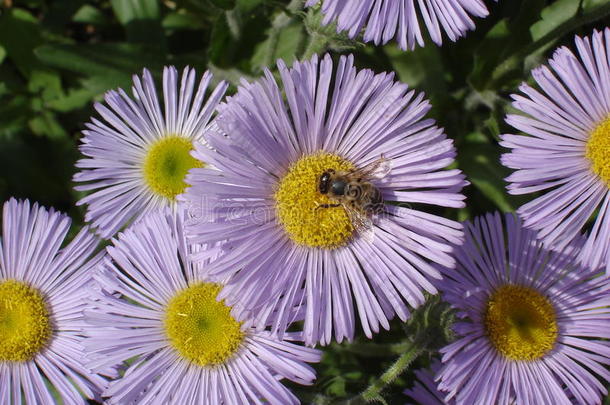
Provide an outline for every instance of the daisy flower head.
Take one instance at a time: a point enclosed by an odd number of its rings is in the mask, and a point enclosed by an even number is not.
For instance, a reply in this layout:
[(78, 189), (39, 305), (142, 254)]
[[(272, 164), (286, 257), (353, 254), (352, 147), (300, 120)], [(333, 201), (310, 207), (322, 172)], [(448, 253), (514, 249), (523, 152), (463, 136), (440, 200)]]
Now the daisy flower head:
[(183, 192), (185, 187), (184, 178), (188, 170), (205, 164), (194, 159), (190, 153), (195, 144), (203, 142), (203, 134), (217, 105), (224, 95), (227, 85), (223, 82), (207, 95), (213, 75), (206, 71), (197, 86), (195, 69), (185, 68), (180, 79), (175, 67), (165, 67), (163, 73), (163, 107), (160, 103), (151, 73), (144, 68), (142, 77), (133, 75), (133, 99), (122, 89), (109, 91), (105, 96), (105, 104), (98, 103), (94, 106), (102, 119), (92, 118), (83, 134), (80, 150), (85, 157), (77, 162), (76, 166), (82, 170), (74, 176), (77, 191), (94, 191), (79, 201), (78, 205), (87, 204), (86, 220), (92, 223), (102, 237), (109, 238), (126, 225), (162, 207), (176, 207), (176, 196)]
[(513, 95), (513, 106), (523, 114), (510, 114), (505, 121), (524, 134), (504, 134), (501, 144), (512, 151), (502, 156), (503, 165), (516, 170), (508, 179), (510, 194), (544, 193), (518, 209), (518, 213), (525, 225), (539, 232), (539, 236), (552, 245), (566, 244), (580, 233), (592, 216), (596, 215), (588, 241), (584, 247), (582, 256), (594, 266), (598, 263), (606, 262), (610, 272), (610, 263), (607, 259), (610, 251), (610, 28), (601, 32), (595, 31), (591, 37), (575, 38), (577, 55), (566, 47), (558, 48), (548, 64), (531, 72), (540, 89), (522, 83), (520, 89), (523, 94)]
[(90, 367), (95, 370), (102, 370), (132, 361), (121, 378), (111, 382), (103, 394), (109, 404), (245, 404), (250, 403), (295, 404), (299, 401), (280, 381), (286, 379), (302, 384), (312, 384), (316, 373), (305, 362), (319, 362), (320, 352), (291, 342), (301, 338), (301, 333), (287, 333), (282, 341), (265, 331), (257, 331), (234, 319), (226, 302), (216, 300), (221, 285), (203, 281), (201, 266), (192, 264), (187, 257), (200, 247), (187, 244), (183, 231), (182, 214), (166, 211), (151, 214), (119, 235), (108, 249), (108, 255), (96, 276), (98, 282), (85, 318), (90, 325), (86, 349)]
[[(228, 281), (220, 296), (233, 306), (237, 319), (249, 318), (257, 325), (266, 325), (268, 316), (274, 314), (274, 331), (285, 331), (296, 306), (305, 309), (304, 331), (307, 344), (330, 343), (333, 333), (337, 341), (353, 337), (357, 315), (367, 336), (389, 326), (388, 320), (396, 314), (402, 319), (409, 317), (408, 302), (413, 308), (424, 302), (424, 291), (436, 292), (430, 280), (441, 276), (430, 262), (453, 265), (450, 243), (461, 240), (461, 224), (408, 206), (412, 202), (447, 207), (463, 207), (461, 190), (466, 183), (460, 170), (443, 170), (455, 160), (453, 142), (425, 115), (430, 107), (424, 96), (395, 81), (392, 74), (355, 69), (352, 56), (341, 57), (336, 67), (328, 54), (321, 62), (316, 57), (288, 68), (279, 60), (280, 85), (267, 70), (264, 78), (253, 83), (243, 82), (236, 95), (220, 106), (215, 129), (206, 134), (210, 147), (197, 147), (193, 155), (210, 163), (210, 167), (193, 169), (186, 178), (191, 186), (183, 196), (192, 215), (186, 230), (196, 243), (221, 244), (220, 256), (206, 268), (206, 277)], [(208, 257), (195, 254), (195, 260)]]
[(465, 243), (456, 250), (457, 267), (445, 270), (441, 287), (445, 300), (457, 310), (459, 319), (453, 327), (458, 339), (441, 350), (444, 366), (438, 374), (439, 389), (447, 392), (446, 400), (454, 400), (456, 404), (572, 404), (599, 404), (606, 391), (604, 384), (610, 381), (610, 310), (609, 279), (601, 276), (600, 269), (583, 266), (578, 256), (584, 240), (578, 239), (561, 249), (551, 250), (536, 238), (536, 232), (523, 227), (519, 219), (509, 213), (504, 219), (498, 214), (490, 214), (465, 225)]
[(0, 246), (0, 404), (20, 404), (24, 399), (27, 404), (54, 404), (57, 397), (67, 404), (87, 404), (82, 394), (91, 399), (98, 397), (106, 382), (104, 378), (89, 372), (82, 362), (83, 321), (82, 311), (86, 301), (86, 287), (91, 281), (91, 271), (100, 260), (100, 255), (93, 254), (99, 240), (85, 226), (68, 244), (64, 244), (71, 222), (67, 216), (26, 201), (11, 199), (3, 205), (2, 228)]
[(394, 38), (403, 50), (413, 50), (417, 45), (424, 46), (424, 33), (421, 26), (422, 22), (434, 43), (441, 46), (443, 39), (443, 32), (452, 42), (465, 35), (467, 31), (476, 29), (472, 17), (485, 17), (489, 14), (483, 0), (361, 0), (357, 1), (349, 0), (308, 0), (306, 6), (311, 7), (321, 3), (321, 8), (324, 18), (322, 23), (326, 25), (332, 22), (337, 23), (337, 32), (346, 32), (351, 39), (357, 36), (364, 30), (362, 39), (366, 42), (373, 42), (377, 45), (387, 43)]

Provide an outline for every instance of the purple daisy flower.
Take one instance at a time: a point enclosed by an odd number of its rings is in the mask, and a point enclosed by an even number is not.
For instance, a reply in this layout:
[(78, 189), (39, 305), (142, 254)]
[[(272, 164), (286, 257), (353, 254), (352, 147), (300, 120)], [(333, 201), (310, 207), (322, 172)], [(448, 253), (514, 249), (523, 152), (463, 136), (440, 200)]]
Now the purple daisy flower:
[(559, 48), (549, 62), (550, 68), (543, 66), (531, 72), (540, 89), (539, 91), (523, 83), (520, 88), (524, 95), (513, 95), (514, 107), (526, 115), (507, 115), (506, 122), (528, 135), (503, 135), (502, 145), (513, 150), (502, 157), (503, 164), (516, 170), (507, 180), (511, 183), (508, 188), (511, 194), (524, 194), (545, 191), (543, 195), (522, 206), (518, 211), (526, 226), (536, 230), (547, 243), (562, 246), (579, 234), (593, 215), (598, 212), (588, 241), (583, 249), (582, 256), (595, 267), (598, 263), (607, 262), (606, 271), (610, 272), (610, 214), (610, 28), (603, 33), (595, 31), (592, 38), (575, 38), (578, 57), (566, 47)]
[(366, 336), (390, 326), (388, 322), (396, 313), (402, 320), (409, 318), (408, 304), (415, 308), (425, 301), (424, 291), (437, 292), (431, 281), (441, 276), (429, 261), (452, 266), (451, 244), (461, 241), (461, 224), (408, 206), (413, 202), (448, 207), (464, 207), (461, 190), (466, 183), (460, 170), (443, 170), (455, 160), (453, 142), (425, 115), (430, 107), (424, 96), (395, 81), (392, 74), (355, 69), (352, 56), (341, 57), (334, 73), (332, 59), (328, 57), (297, 63), (290, 69), (278, 61), (283, 91), (268, 70), (264, 79), (251, 83), (243, 82), (236, 95), (220, 106), (215, 129), (206, 134), (210, 147), (198, 146), (193, 154), (211, 166), (192, 170), (186, 178), (191, 186), (184, 195), (192, 217), (186, 231), (198, 244), (222, 243), (222, 247), (195, 256), (195, 260), (205, 260), (212, 251), (221, 255), (206, 268), (207, 276), (214, 280), (229, 280), (220, 296), (233, 306), (236, 318), (252, 320), (257, 327), (268, 324), (269, 315), (274, 317), (274, 331), (283, 332), (292, 320), (293, 307), (305, 308), (304, 334), (307, 344), (330, 343), (334, 332), (337, 341), (353, 336), (357, 315)]
[(453, 327), (459, 339), (442, 349), (444, 367), (438, 374), (439, 389), (448, 393), (445, 400), (455, 400), (455, 404), (508, 404), (511, 400), (518, 404), (599, 404), (602, 395), (607, 393), (603, 383), (610, 381), (610, 310), (609, 279), (601, 276), (601, 270), (582, 266), (577, 256), (585, 240), (581, 238), (559, 250), (550, 250), (536, 238), (535, 232), (524, 228), (516, 217), (507, 214), (504, 223), (498, 213), (465, 224), (466, 241), (456, 252), (457, 265), (455, 269), (445, 269), (441, 289), (447, 302), (457, 309), (460, 320)]
[(86, 343), (90, 367), (96, 371), (116, 366), (132, 359), (122, 378), (111, 382), (104, 394), (110, 404), (244, 404), (249, 403), (298, 404), (298, 400), (280, 381), (286, 379), (302, 384), (311, 384), (315, 378), (315, 371), (304, 362), (319, 362), (321, 352), (290, 342), (301, 339), (303, 333), (287, 333), (284, 340), (279, 340), (267, 331), (257, 331), (235, 320), (225, 303), (216, 299), (221, 286), (200, 280), (202, 268), (189, 262), (188, 256), (199, 247), (188, 245), (183, 233), (183, 222), (179, 214), (158, 213), (150, 215), (121, 234), (108, 249), (108, 257), (100, 268), (97, 276), (98, 284), (90, 307), (86, 312), (89, 329), (89, 338)]
[(99, 394), (106, 384), (106, 379), (89, 372), (82, 362), (83, 321), (82, 311), (86, 301), (85, 288), (91, 281), (91, 270), (100, 261), (101, 255), (92, 256), (99, 240), (85, 227), (62, 249), (71, 221), (67, 216), (25, 201), (12, 199), (4, 204), (2, 221), (3, 225), (0, 249), (0, 404), (20, 404), (24, 399), (27, 404), (55, 404), (54, 394), (67, 404), (83, 404), (87, 402), (81, 394), (89, 398), (99, 398)]
[(165, 67), (163, 73), (163, 96), (164, 110), (162, 111), (153, 79), (149, 71), (144, 69), (142, 78), (134, 75), (133, 99), (128, 96), (124, 90), (110, 91), (105, 96), (106, 105), (98, 103), (94, 106), (105, 122), (92, 118), (85, 131), (80, 150), (86, 157), (78, 161), (76, 166), (82, 170), (74, 176), (74, 181), (81, 184), (74, 188), (80, 191), (95, 191), (82, 199), (77, 204), (87, 204), (86, 220), (96, 227), (102, 237), (109, 238), (126, 225), (162, 207), (175, 206), (176, 196), (185, 189), (184, 177), (190, 168), (203, 165), (189, 154), (194, 145), (203, 142), (203, 133), (227, 87), (225, 83), (218, 85), (206, 99), (206, 94), (213, 76), (206, 71), (195, 92), (196, 80), (195, 70), (185, 67), (178, 87), (178, 73), (174, 67)]
[(429, 369), (422, 369), (415, 371), (416, 380), (412, 388), (406, 390), (403, 392), (414, 401), (414, 404), (423, 405), (454, 405), (455, 401), (452, 400), (447, 402), (444, 401), (445, 393), (438, 390), (438, 384), (434, 379), (436, 373), (441, 369), (441, 364), (439, 360), (434, 360)]
[(402, 50), (413, 50), (417, 45), (424, 46), (423, 34), (419, 25), (422, 19), (430, 36), (436, 44), (441, 45), (443, 38), (443, 30), (452, 42), (465, 35), (467, 31), (475, 29), (475, 24), (471, 17), (484, 17), (489, 14), (483, 0), (362, 0), (358, 1), (348, 0), (308, 0), (306, 6), (310, 7), (322, 2), (323, 24), (337, 22), (337, 32), (347, 31), (350, 38), (357, 37), (364, 27), (364, 42), (373, 42), (377, 45), (386, 43), (395, 38)]

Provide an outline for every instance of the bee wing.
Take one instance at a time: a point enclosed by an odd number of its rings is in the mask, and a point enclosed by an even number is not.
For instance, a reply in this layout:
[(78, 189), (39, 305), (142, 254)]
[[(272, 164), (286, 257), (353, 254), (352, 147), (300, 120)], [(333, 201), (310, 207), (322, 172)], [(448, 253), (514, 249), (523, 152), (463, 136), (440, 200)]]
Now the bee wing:
[(345, 206), (345, 210), (347, 213), (356, 232), (368, 242), (372, 242), (374, 238), (374, 229), (372, 220), (365, 212), (351, 207)]
[(355, 175), (360, 176), (364, 178), (371, 179), (380, 179), (386, 176), (390, 172), (391, 168), (391, 160), (381, 156), (380, 158), (361, 168), (354, 171), (351, 175)]

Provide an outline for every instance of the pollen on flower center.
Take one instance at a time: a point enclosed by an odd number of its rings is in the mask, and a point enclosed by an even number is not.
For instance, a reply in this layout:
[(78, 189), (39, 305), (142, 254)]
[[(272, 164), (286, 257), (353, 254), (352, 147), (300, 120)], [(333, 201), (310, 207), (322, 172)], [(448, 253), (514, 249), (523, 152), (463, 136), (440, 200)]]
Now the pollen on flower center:
[(540, 358), (553, 348), (558, 336), (558, 330), (555, 311), (550, 301), (539, 292), (531, 288), (514, 285), (505, 285), (494, 292), (490, 297), (487, 303), (485, 315), (485, 325), (487, 334), (495, 348), (504, 356), (513, 360), (535, 360)]
[(596, 174), (610, 187), (610, 118), (608, 118), (596, 127), (596, 128), (591, 134), (586, 146), (586, 157), (592, 162), (592, 171)]
[(187, 185), (184, 180), (187, 173), (190, 169), (197, 167), (202, 167), (203, 163), (192, 157), (190, 153), (193, 148), (192, 141), (187, 138), (179, 136), (168, 136), (159, 140), (150, 147), (145, 158), (143, 168), (145, 180), (150, 189), (157, 194), (172, 200), (184, 191)]
[(355, 168), (351, 163), (336, 155), (323, 153), (319, 153), (303, 157), (290, 167), (289, 171), (280, 182), (275, 196), (278, 218), (285, 231), (292, 241), (305, 246), (332, 249), (345, 244), (353, 234), (354, 228), (344, 208), (340, 206), (336, 207), (320, 208), (321, 205), (337, 203), (318, 191), (319, 178), (327, 170), (343, 171)]
[(241, 323), (235, 320), (230, 313), (230, 307), (216, 300), (221, 287), (211, 283), (199, 283), (190, 286), (176, 294), (168, 303), (164, 323), (166, 333), (172, 347), (184, 358), (200, 366), (209, 366), (223, 363), (227, 360), (236, 352), (243, 340), (244, 334), (241, 329)]
[(0, 281), (0, 361), (22, 362), (30, 360), (47, 345), (52, 333), (50, 314), (43, 298), (39, 291), (22, 282), (13, 280)]

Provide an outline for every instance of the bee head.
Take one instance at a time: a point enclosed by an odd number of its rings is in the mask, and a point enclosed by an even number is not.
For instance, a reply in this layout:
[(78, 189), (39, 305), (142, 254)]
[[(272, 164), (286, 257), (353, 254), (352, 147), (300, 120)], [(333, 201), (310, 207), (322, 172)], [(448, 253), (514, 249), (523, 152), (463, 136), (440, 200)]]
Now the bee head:
[(335, 171), (333, 169), (329, 169), (322, 174), (319, 179), (318, 190), (321, 194), (327, 194), (328, 192), (330, 181)]

